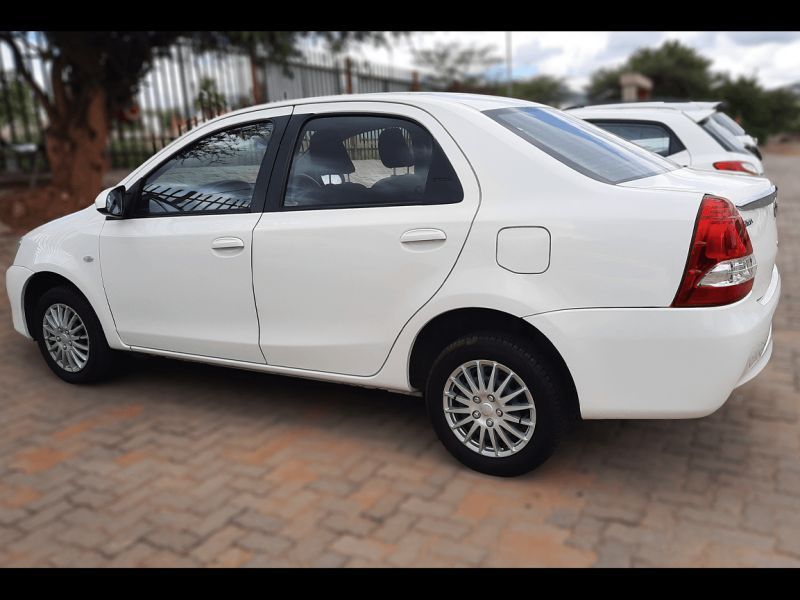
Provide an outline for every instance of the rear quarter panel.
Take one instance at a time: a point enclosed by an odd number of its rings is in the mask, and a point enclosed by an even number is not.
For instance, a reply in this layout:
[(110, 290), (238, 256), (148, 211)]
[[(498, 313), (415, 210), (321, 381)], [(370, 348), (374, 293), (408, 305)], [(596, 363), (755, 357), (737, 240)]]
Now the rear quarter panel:
[[(695, 219), (702, 196), (699, 192), (651, 190), (600, 183), (575, 171), (531, 145), (477, 111), (466, 107), (462, 110), (447, 110), (437, 115), (467, 156), (479, 180), (482, 201), (461, 256), (440, 291), (414, 315), (401, 333), (383, 371), (391, 380), (405, 374), (414, 338), (426, 323), (441, 313), (464, 307), (482, 307), (501, 311), (520, 317), (570, 309), (609, 307), (666, 307), (671, 303), (683, 274)], [(508, 227), (546, 227), (551, 237), (550, 265), (544, 272), (535, 274), (514, 273), (497, 265), (496, 247), (498, 231)]]

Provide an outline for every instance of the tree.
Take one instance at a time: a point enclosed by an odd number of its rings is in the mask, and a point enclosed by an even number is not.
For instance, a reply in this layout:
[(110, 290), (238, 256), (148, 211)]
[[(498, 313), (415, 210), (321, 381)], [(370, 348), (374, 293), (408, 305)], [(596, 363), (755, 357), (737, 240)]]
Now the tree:
[(620, 99), (619, 74), (626, 72), (635, 72), (644, 75), (652, 80), (654, 96), (666, 99), (689, 99), (696, 100), (709, 98), (711, 90), (712, 78), (710, 70), (711, 61), (701, 55), (694, 49), (673, 40), (664, 42), (659, 48), (641, 48), (635, 51), (624, 64), (617, 68), (609, 69), (601, 69), (592, 74), (586, 90), (591, 101), (616, 101)]
[(565, 83), (564, 79), (548, 75), (539, 75), (523, 81), (513, 81), (512, 96), (518, 98), (555, 106), (560, 105), (568, 99), (570, 95), (570, 91)]
[(483, 71), (502, 60), (495, 53), (494, 46), (473, 46), (464, 47), (457, 42), (445, 43), (439, 42), (433, 48), (413, 50), (413, 59), (417, 66), (430, 69), (433, 73), (430, 78), (432, 82), (449, 89), (457, 89), (473, 87), (479, 85)]
[(620, 76), (623, 72), (623, 68), (610, 69), (602, 68), (594, 72), (590, 77), (590, 81), (585, 90), (589, 101), (595, 103), (607, 102), (606, 103), (621, 101), (621, 97)]
[(202, 111), (204, 118), (209, 118), (224, 111), (226, 102), (224, 96), (219, 92), (215, 79), (204, 77), (200, 79), (198, 93), (194, 103), (196, 109)]
[(627, 70), (643, 74), (652, 80), (654, 94), (663, 98), (700, 99), (709, 97), (712, 80), (710, 69), (711, 61), (701, 55), (695, 50), (676, 41), (666, 41), (658, 49), (642, 48), (633, 53), (627, 62)]
[[(93, 31), (88, 32), (48, 31), (43, 33), (47, 42), (43, 47), (33, 43), (29, 32), (0, 32), (0, 40), (9, 47), (17, 70), (47, 114), (48, 123), (45, 132), (45, 147), (51, 171), (51, 184), (72, 208), (81, 206), (101, 189), (103, 176), (108, 167), (107, 148), (112, 116), (129, 105), (137, 92), (142, 77), (151, 69), (154, 59), (167, 53), (168, 49), (180, 38), (186, 38), (200, 50), (241, 49), (262, 61), (267, 59), (285, 64), (289, 58), (298, 54), (297, 45), (301, 38), (315, 36), (324, 39), (334, 51), (343, 48), (348, 42), (371, 40), (381, 44), (386, 38), (378, 32), (305, 32), (299, 31), (235, 32), (218, 31), (212, 32)], [(25, 54), (36, 56), (51, 65), (50, 86), (53, 92), (51, 97), (33, 76), (25, 61)]]
[(780, 88), (773, 90), (766, 90), (762, 88), (755, 77), (738, 76), (735, 80), (725, 73), (716, 77), (713, 92), (715, 98), (724, 101), (724, 109), (730, 116), (739, 121), (744, 129), (764, 142), (770, 134), (786, 131), (797, 131), (800, 124), (800, 101), (797, 95), (788, 89)]

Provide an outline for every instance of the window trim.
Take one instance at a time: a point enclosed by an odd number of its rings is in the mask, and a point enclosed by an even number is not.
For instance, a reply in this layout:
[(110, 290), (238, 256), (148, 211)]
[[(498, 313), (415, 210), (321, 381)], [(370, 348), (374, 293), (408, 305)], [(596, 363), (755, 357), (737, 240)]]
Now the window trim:
[[(650, 125), (660, 127), (666, 131), (670, 140), (669, 145), (669, 154), (665, 156), (658, 154), (664, 158), (668, 158), (679, 152), (686, 150), (686, 147), (672, 129), (664, 123), (659, 121), (640, 119), (606, 118), (587, 118), (586, 121), (596, 125), (601, 126), (600, 124), (635, 124)], [(618, 135), (613, 132), (605, 130), (614, 135)], [(632, 143), (636, 143), (630, 140), (626, 140)]]
[[(367, 209), (374, 208), (434, 206), (446, 206), (463, 202), (465, 197), (464, 186), (454, 166), (452, 160), (430, 129), (411, 117), (389, 112), (356, 111), (315, 112), (292, 114), (282, 140), (280, 151), (275, 161), (273, 172), (276, 176), (268, 188), (264, 212), (298, 212), (318, 210)], [(405, 121), (417, 126), (428, 133), (447, 159), (462, 190), (462, 195), (459, 201), (433, 204), (424, 202), (402, 203), (389, 203), (338, 205), (284, 206), (284, 200), (295, 150), (306, 123), (317, 118), (328, 118), (330, 117), (369, 117), (384, 118)]]
[[(143, 219), (173, 217), (206, 216), (211, 215), (237, 215), (263, 212), (270, 181), (281, 145), (282, 139), (291, 115), (281, 115), (273, 117), (264, 117), (227, 125), (213, 130), (189, 142), (183, 144), (137, 179), (128, 189), (132, 191), (131, 198), (133, 205), (130, 209), (130, 219)], [(272, 123), (273, 128), (270, 136), (270, 140), (261, 162), (256, 180), (250, 205), (248, 209), (222, 210), (208, 210), (188, 212), (141, 214), (137, 212), (142, 202), (142, 195), (145, 181), (156, 172), (187, 148), (207, 138), (226, 131), (244, 128), (260, 123)]]

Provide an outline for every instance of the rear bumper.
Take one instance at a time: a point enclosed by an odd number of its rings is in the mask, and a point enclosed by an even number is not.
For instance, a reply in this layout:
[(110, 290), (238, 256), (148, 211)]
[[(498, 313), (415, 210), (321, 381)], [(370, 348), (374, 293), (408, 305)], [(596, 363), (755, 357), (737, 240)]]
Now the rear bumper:
[(533, 315), (525, 319), (546, 335), (561, 353), (575, 381), (583, 419), (620, 418), (689, 418), (705, 416), (717, 410), (726, 400), (734, 388), (752, 379), (766, 366), (772, 351), (771, 322), (780, 297), (781, 280), (776, 266), (773, 271), (769, 287), (762, 298), (749, 297), (729, 306), (709, 308), (683, 308), (579, 309)]
[(23, 301), (23, 292), (28, 279), (35, 273), (23, 266), (13, 265), (6, 270), (6, 286), (11, 308), (13, 325), (16, 331), (29, 338), (31, 337), (27, 329), (24, 312)]

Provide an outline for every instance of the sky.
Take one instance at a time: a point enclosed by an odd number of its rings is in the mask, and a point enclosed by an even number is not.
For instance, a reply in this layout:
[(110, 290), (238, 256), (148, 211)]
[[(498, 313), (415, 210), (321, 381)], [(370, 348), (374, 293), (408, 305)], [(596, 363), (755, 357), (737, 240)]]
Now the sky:
[[(624, 31), (536, 32), (511, 32), (513, 78), (523, 78), (541, 74), (564, 77), (569, 87), (578, 92), (587, 84), (591, 73), (601, 67), (613, 67), (623, 63), (632, 52), (641, 47), (657, 47), (665, 40), (674, 39), (694, 48), (712, 61), (711, 70), (736, 75), (756, 76), (764, 87), (769, 88), (800, 82), (800, 32), (773, 31), (701, 32), (644, 32)], [(395, 41), (390, 50), (364, 45), (353, 48), (353, 54), (359, 57), (405, 69), (414, 68), (412, 48), (430, 48), (438, 42), (456, 41), (464, 45), (495, 45), (498, 55), (506, 59), (506, 32), (469, 32), (413, 32), (406, 38)], [(505, 77), (505, 64), (496, 70), (498, 75)]]

